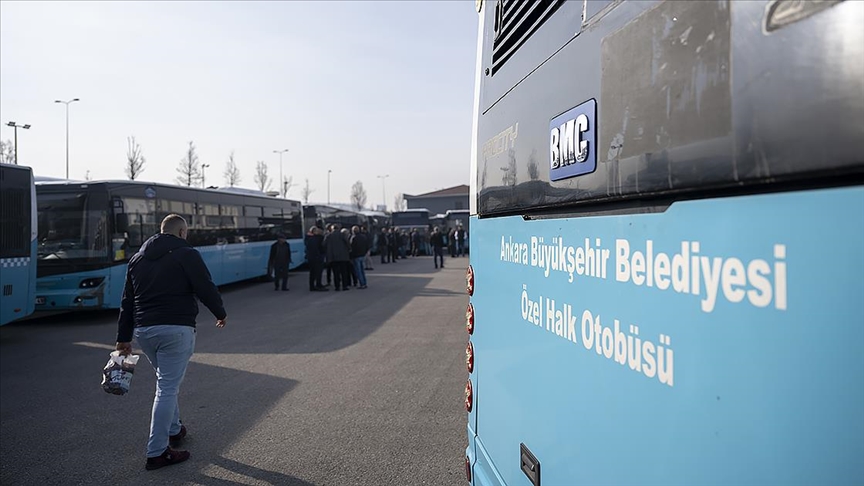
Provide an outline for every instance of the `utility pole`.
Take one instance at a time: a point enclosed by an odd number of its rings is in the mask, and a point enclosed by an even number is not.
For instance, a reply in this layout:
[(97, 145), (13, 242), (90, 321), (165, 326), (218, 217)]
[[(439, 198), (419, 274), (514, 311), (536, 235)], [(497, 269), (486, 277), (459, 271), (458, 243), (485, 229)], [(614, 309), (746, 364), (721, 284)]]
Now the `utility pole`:
[(282, 150), (273, 150), (273, 153), (279, 153), (280, 178), (281, 196), (284, 200), (287, 190), (283, 174), (282, 154), (289, 151), (289, 149)]
[(32, 126), (29, 124), (19, 125), (12, 121), (7, 122), (7, 126), (13, 127), (14, 131), (14, 161), (16, 165), (19, 165), (18, 158), (18, 150), (17, 133), (17, 129), (20, 128), (24, 129), (28, 129)]
[(69, 180), (69, 104), (76, 102), (81, 100), (77, 98), (67, 101), (55, 100), (55, 103), (60, 103), (65, 105), (66, 109), (66, 179)]
[(205, 163), (201, 165), (202, 185), (203, 188), (206, 188), (205, 175), (205, 168), (210, 167), (210, 164)]

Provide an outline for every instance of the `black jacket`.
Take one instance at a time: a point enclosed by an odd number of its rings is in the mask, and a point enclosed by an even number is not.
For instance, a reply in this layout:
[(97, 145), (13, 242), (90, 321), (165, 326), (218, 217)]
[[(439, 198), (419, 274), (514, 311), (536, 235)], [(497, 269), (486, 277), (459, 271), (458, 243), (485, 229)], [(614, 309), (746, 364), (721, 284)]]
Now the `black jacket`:
[(286, 242), (282, 243), (280, 249), (280, 243), (277, 241), (271, 245), (268, 261), (268, 273), (270, 269), (275, 270), (287, 270), (292, 262), (290, 244)]
[(306, 257), (307, 262), (314, 262), (319, 263), (323, 261), (325, 248), (324, 247), (324, 236), (322, 235), (307, 234), (304, 241), (305, 245)]
[(169, 234), (157, 234), (146, 241), (139, 251), (129, 260), (118, 325), (118, 342), (131, 342), (134, 328), (167, 324), (182, 325), (194, 327), (198, 311), (196, 295), (217, 319), (224, 319), (226, 315), (220, 294), (199, 252), (183, 239)]
[(350, 241), (350, 258), (354, 259), (362, 257), (366, 255), (369, 250), (369, 246), (367, 236), (361, 233), (357, 233), (352, 235)]

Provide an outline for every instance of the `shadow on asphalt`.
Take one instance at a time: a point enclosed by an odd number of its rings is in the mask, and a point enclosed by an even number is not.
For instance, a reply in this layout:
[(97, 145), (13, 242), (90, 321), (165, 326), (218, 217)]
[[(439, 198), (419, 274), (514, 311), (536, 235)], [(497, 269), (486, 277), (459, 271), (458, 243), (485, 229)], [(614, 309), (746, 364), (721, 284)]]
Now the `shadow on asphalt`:
[[(369, 289), (352, 288), (346, 291), (308, 292), (308, 273), (292, 273), (289, 279), (290, 292), (273, 291), (272, 283), (253, 281), (220, 287), (228, 316), (228, 325), (221, 330), (212, 329), (215, 319), (201, 303), (197, 323), (199, 334), (195, 352), (208, 353), (223, 353), (300, 354), (332, 352), (357, 343), (372, 333), (415, 297), (446, 296), (465, 293), (453, 290), (426, 288), (433, 276), (416, 272), (416, 265), (389, 265), (387, 275), (368, 275)], [(116, 335), (117, 309), (67, 313), (38, 317), (0, 327), (0, 346), (46, 340), (52, 343), (64, 342), (67, 332), (75, 336), (72, 342), (87, 341), (113, 345)]]

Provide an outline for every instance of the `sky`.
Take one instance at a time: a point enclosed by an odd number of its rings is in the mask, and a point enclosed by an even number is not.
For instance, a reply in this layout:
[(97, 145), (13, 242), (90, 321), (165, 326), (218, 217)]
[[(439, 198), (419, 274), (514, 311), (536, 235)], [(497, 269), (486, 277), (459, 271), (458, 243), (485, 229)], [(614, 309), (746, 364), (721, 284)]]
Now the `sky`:
[(332, 202), (349, 202), (352, 184), (362, 181), (370, 207), (384, 202), (391, 208), (396, 193), (419, 194), (469, 182), (471, 124), (478, 17), (472, 0), (225, 2), (3, 2), (0, 11), (0, 140), (14, 139), (9, 121), (33, 126), (28, 130), (18, 129), (19, 163), (33, 167), (36, 176), (65, 177), (65, 107), (53, 100), (81, 99), (69, 105), (69, 177), (81, 179), (124, 179), (128, 136), (140, 142), (147, 165), (139, 180), (173, 183), (189, 142), (193, 141), (205, 169), (206, 185), (225, 185), (223, 171), (232, 150), (241, 172), (240, 187), (257, 188), (253, 180), (257, 160), (266, 162), (277, 191), (280, 168), (278, 150), (289, 149), (282, 157), (283, 176), (294, 178), (287, 197), (299, 199), (307, 178), (312, 192), (310, 202), (327, 202), (328, 185)]

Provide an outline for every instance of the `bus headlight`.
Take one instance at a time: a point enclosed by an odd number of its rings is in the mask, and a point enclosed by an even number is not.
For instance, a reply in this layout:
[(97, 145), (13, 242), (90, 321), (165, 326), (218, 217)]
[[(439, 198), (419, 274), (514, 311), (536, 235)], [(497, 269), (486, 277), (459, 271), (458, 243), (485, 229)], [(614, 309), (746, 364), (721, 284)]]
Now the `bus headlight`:
[(81, 281), (78, 287), (84, 289), (94, 288), (100, 285), (104, 281), (105, 277), (96, 277), (92, 278), (88, 278)]

